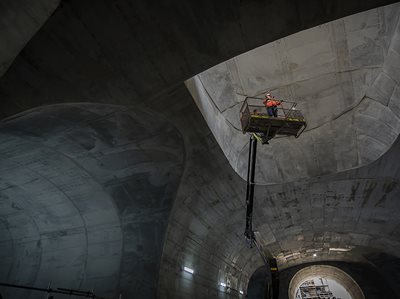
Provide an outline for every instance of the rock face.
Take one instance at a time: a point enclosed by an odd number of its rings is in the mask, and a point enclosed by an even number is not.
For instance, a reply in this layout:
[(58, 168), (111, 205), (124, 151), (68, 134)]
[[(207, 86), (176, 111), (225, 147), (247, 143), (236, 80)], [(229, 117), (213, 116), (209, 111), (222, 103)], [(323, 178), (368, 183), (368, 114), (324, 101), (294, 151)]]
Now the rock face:
[(400, 10), (399, 3), (357, 14), (297, 33), (240, 55), (194, 77), (186, 83), (218, 142), (233, 167), (241, 176), (245, 178), (247, 166), (248, 137), (240, 134), (239, 111), (245, 96), (263, 96), (267, 89), (278, 98), (296, 102), (306, 118), (308, 126), (301, 138), (276, 138), (271, 144), (260, 148), (257, 162), (259, 166), (257, 176), (262, 183), (276, 183), (303, 178), (335, 173), (365, 165), (375, 160), (390, 148), (400, 131), (400, 89), (399, 84), (400, 70), (400, 25), (398, 17)]

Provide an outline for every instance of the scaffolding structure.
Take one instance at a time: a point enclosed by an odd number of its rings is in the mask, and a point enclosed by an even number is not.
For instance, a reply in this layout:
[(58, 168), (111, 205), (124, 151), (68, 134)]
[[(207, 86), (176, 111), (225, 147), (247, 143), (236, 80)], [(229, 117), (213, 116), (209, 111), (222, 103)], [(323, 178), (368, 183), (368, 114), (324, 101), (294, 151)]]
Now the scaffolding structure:
[(326, 278), (313, 278), (315, 279), (308, 280), (302, 283), (296, 293), (296, 299), (340, 299), (342, 298), (335, 297), (329, 287), (329, 286), (328, 282)]

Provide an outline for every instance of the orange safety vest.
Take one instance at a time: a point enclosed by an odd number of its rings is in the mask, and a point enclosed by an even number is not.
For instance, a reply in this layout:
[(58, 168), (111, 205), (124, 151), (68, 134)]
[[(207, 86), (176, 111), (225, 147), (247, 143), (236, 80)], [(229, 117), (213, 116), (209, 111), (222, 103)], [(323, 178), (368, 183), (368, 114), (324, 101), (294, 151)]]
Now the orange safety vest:
[(264, 105), (269, 108), (270, 107), (275, 107), (281, 104), (280, 101), (273, 100), (267, 99), (263, 101)]

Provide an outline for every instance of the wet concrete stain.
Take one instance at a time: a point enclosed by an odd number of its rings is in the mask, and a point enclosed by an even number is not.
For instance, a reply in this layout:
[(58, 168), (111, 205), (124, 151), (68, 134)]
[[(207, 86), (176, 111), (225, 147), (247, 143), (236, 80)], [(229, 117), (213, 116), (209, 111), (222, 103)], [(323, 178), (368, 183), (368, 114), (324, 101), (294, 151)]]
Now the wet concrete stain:
[(375, 205), (375, 207), (384, 207), (384, 203), (386, 202), (387, 196), (390, 193), (395, 189), (398, 184), (398, 182), (396, 181), (386, 181), (383, 185), (383, 190), (384, 194), (383, 195), (378, 201)]
[(386, 194), (390, 193), (391, 192), (397, 187), (398, 183), (398, 181), (391, 181), (389, 182), (385, 182), (383, 186), (383, 189)]
[(377, 185), (377, 182), (367, 181), (363, 193), (363, 201), (361, 206), (364, 207), (365, 207), (369, 200), (373, 191), (374, 191)]
[(348, 201), (350, 202), (354, 202), (355, 200), (355, 196), (358, 189), (360, 185), (360, 182), (359, 182), (355, 183), (355, 184), (351, 186), (351, 193)]

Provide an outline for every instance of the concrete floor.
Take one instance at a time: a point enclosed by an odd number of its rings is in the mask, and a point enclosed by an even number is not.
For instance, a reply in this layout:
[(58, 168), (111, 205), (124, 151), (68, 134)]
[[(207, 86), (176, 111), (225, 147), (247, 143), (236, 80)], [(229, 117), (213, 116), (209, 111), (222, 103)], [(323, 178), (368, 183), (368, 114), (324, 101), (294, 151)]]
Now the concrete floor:
[[(229, 1), (184, 2), (178, 1), (41, 1), (36, 5), (21, 1), (3, 1), (0, 41), (8, 45), (0, 55), (2, 70), (0, 81), (0, 202), (0, 281), (44, 287), (51, 281), (53, 286), (95, 291), (102, 296), (129, 298), (244, 298), (238, 291), (245, 290), (250, 277), (263, 264), (257, 252), (246, 247), (243, 236), (245, 218), (243, 164), (238, 167), (241, 157), (227, 151), (232, 136), (228, 130), (216, 134), (212, 113), (202, 115), (183, 81), (234, 56), (305, 29), (358, 12), (388, 4), (394, 1), (315, 1), (307, 4), (300, 1), (241, 2)], [(358, 147), (359, 158), (329, 154), (330, 145), (324, 145), (320, 151), (301, 153), (306, 159), (326, 162), (326, 169), (319, 164), (316, 171), (290, 173), (282, 160), (266, 158), (265, 149), (261, 150), (258, 175), (267, 183), (256, 187), (256, 210), (254, 222), (262, 243), (278, 260), (284, 286), (288, 286), (293, 271), (311, 263), (348, 263), (358, 283), (368, 298), (379, 298), (380, 293), (400, 298), (397, 287), (400, 241), (399, 169), (398, 109), (395, 91), (399, 82), (396, 55), (398, 48), (398, 9), (376, 9), (379, 23), (370, 18), (373, 30), (386, 33), (384, 41), (375, 51), (385, 50), (377, 64), (379, 72), (361, 84), (368, 86), (370, 102), (363, 116), (380, 115), (370, 121), (343, 123), (338, 127), (377, 132), (384, 141), (377, 154), (368, 155), (373, 147), (350, 136), (349, 154)], [(43, 298), (38, 294), (1, 288), (4, 298)], [(272, 161), (283, 175), (280, 180), (269, 180), (268, 172)], [(315, 135), (303, 138), (305, 145), (324, 133), (314, 129)], [(305, 102), (322, 94), (315, 86), (315, 94), (309, 92)], [(385, 283), (368, 289), (371, 278)], [(194, 268), (194, 276), (182, 271), (183, 266)], [(383, 77), (387, 73), (395, 84), (387, 85)], [(324, 115), (329, 124), (334, 122), (335, 115)], [(310, 118), (317, 128), (322, 120)], [(319, 104), (321, 111), (329, 111), (323, 102)], [(229, 289), (219, 286), (220, 282), (228, 283)], [(322, 78), (315, 85), (328, 84)], [(351, 98), (350, 106), (361, 98)], [(263, 92), (261, 83), (254, 91)], [(344, 79), (338, 85), (350, 82)]]

